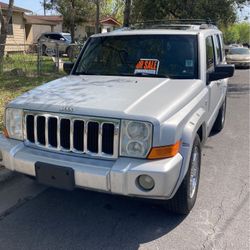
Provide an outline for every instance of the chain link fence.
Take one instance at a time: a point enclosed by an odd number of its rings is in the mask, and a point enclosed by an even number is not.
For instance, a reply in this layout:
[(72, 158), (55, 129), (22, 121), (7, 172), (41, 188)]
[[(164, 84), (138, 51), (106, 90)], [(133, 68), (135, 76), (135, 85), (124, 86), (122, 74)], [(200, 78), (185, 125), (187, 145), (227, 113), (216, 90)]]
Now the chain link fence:
[(66, 61), (70, 61), (74, 62), (80, 52), (83, 45), (79, 44), (72, 44), (68, 46), (63, 52), (60, 47), (57, 43), (55, 43), (45, 49), (43, 44), (7, 44), (5, 47), (5, 54), (3, 62), (3, 74), (7, 74), (19, 76), (29, 76), (49, 74), (57, 73), (63, 70), (63, 63)]

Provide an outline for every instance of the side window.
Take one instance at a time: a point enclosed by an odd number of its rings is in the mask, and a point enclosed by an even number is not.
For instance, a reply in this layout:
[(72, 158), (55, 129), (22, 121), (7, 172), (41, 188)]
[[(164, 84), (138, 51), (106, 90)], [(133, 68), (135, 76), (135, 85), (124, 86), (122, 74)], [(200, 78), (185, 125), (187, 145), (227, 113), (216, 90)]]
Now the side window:
[(222, 60), (221, 48), (220, 44), (219, 35), (215, 35), (217, 36), (214, 36), (214, 43), (216, 55), (216, 64), (219, 64)]
[(206, 58), (207, 70), (209, 70), (213, 68), (214, 66), (214, 54), (213, 43), (212, 36), (210, 36), (206, 38)]
[(56, 37), (53, 39), (57, 40), (61, 40), (59, 39), (64, 38), (60, 35), (56, 34), (54, 36)]
[(55, 40), (60, 40), (60, 35), (56, 34), (50, 34), (49, 37), (50, 39)]

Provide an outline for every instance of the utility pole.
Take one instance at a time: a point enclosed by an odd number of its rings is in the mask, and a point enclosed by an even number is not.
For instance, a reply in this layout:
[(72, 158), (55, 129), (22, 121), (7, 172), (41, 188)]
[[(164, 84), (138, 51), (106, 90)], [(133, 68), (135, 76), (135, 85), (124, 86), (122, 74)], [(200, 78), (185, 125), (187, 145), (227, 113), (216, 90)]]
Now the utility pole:
[(44, 12), (44, 16), (46, 16), (46, 0), (43, 0), (43, 6)]

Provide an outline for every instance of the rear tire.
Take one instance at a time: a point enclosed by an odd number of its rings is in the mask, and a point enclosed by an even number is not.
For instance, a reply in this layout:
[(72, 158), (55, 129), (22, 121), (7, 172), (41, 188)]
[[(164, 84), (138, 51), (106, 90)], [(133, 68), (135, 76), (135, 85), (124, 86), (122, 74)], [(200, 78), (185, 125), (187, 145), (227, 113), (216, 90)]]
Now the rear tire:
[(198, 135), (196, 135), (193, 145), (192, 151), (190, 157), (189, 168), (183, 181), (175, 195), (172, 199), (166, 202), (166, 209), (172, 212), (180, 214), (186, 215), (190, 212), (194, 205), (197, 197), (198, 188), (199, 184), (200, 173), (201, 157), (201, 144), (200, 139)]
[(225, 99), (220, 109), (214, 124), (212, 130), (213, 132), (218, 133), (224, 128), (225, 121), (226, 115), (226, 100), (227, 100), (225, 96)]

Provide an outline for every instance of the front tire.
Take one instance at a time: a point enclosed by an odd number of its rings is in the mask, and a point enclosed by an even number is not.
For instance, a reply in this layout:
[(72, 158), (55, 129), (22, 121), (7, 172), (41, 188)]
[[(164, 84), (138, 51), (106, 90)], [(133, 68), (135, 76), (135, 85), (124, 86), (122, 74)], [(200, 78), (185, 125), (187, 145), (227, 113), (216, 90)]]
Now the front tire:
[(196, 201), (199, 183), (200, 176), (201, 154), (201, 144), (200, 139), (198, 135), (196, 135), (193, 145), (192, 151), (190, 157), (189, 168), (183, 181), (175, 195), (171, 200), (167, 201), (166, 207), (166, 209), (175, 213), (186, 215), (190, 212), (194, 205)]

